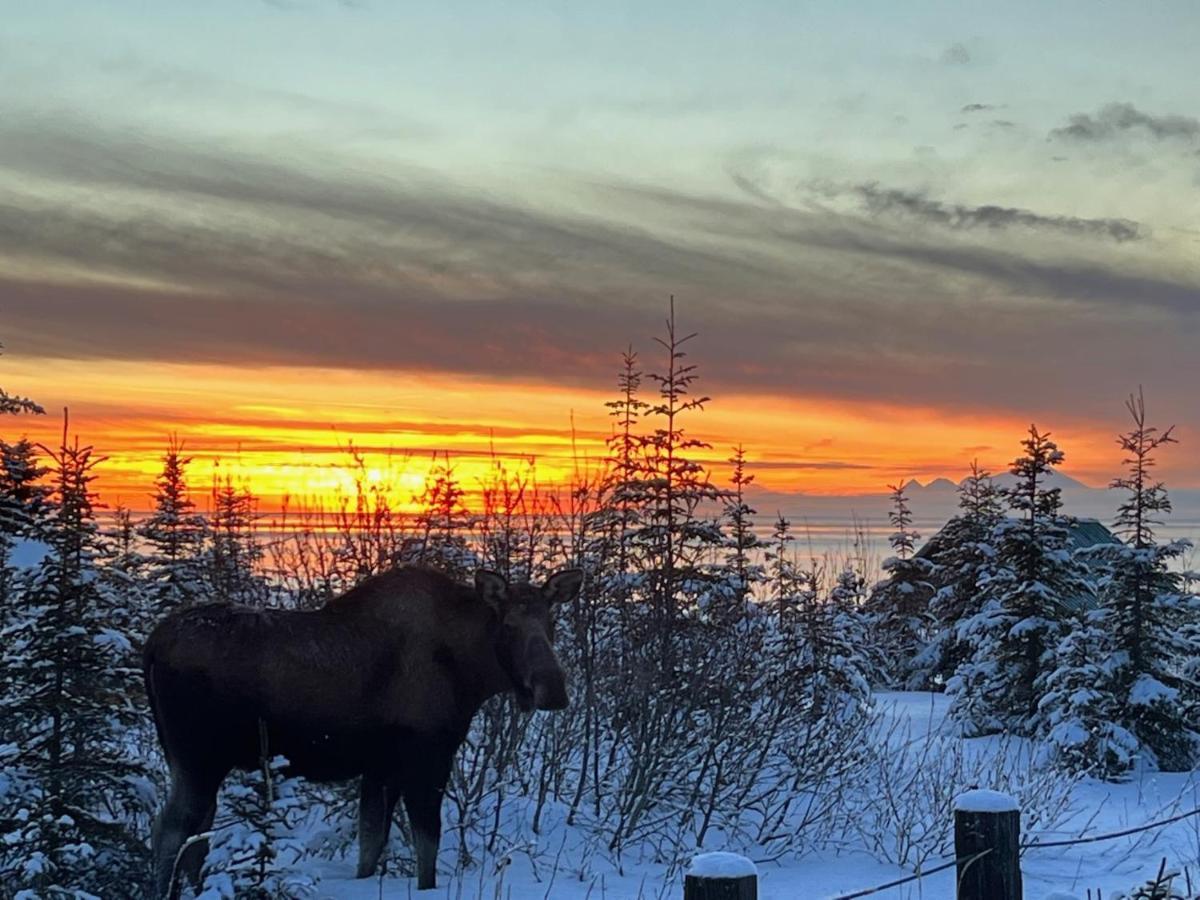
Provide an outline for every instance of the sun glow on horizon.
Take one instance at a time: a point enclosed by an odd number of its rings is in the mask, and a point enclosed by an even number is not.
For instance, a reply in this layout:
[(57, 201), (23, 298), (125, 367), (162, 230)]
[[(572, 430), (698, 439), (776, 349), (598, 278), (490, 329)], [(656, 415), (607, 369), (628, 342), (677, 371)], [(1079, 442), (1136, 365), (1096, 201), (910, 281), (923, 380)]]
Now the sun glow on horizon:
[[(583, 470), (595, 470), (604, 460), (613, 422), (604, 404), (615, 391), (433, 374), (289, 368), (245, 368), (228, 366), (33, 360), (4, 357), (4, 384), (43, 403), (49, 415), (5, 421), (5, 439), (24, 434), (50, 447), (62, 437), (61, 407), (70, 406), (70, 430), (105, 457), (96, 485), (104, 503), (140, 510), (148, 508), (169, 438), (175, 435), (192, 461), (187, 474), (197, 501), (202, 507), (213, 483), (227, 478), (255, 494), (266, 511), (297, 503), (332, 511), (362, 488), (386, 494), (393, 509), (413, 511), (432, 465), (448, 463), (472, 506), (499, 467), (524, 468), (547, 491), (566, 485)], [(712, 446), (697, 452), (719, 483), (727, 480), (732, 447), (744, 445), (756, 490), (780, 494), (878, 494), (898, 479), (961, 478), (973, 457), (998, 472), (1016, 455), (1028, 424), (1014, 417), (956, 414), (945, 410), (763, 395), (718, 394), (703, 412), (688, 414), (684, 427)], [(1109, 430), (1086, 422), (1044, 423), (1068, 453), (1068, 473), (1095, 486), (1104, 485), (1119, 463)]]

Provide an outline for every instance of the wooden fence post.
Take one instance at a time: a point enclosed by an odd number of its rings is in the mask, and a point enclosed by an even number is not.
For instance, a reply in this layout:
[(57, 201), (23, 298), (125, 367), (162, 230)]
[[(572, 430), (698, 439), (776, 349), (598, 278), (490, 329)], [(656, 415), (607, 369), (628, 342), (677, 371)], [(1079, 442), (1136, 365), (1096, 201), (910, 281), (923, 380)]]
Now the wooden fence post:
[(684, 900), (757, 900), (757, 868), (751, 860), (733, 853), (713, 852), (696, 856), (685, 876), (684, 889)]
[(1022, 885), (1020, 866), (1020, 812), (1016, 801), (1008, 795), (989, 790), (973, 790), (960, 795), (955, 799), (955, 852), (957, 863), (957, 900), (1022, 900)]

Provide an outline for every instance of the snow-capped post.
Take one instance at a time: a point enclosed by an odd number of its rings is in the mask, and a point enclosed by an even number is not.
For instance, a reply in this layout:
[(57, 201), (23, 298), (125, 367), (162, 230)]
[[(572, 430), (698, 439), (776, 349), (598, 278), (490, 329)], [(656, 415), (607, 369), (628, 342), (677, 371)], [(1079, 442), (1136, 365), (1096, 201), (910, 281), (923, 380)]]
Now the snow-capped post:
[(757, 900), (757, 869), (752, 861), (740, 855), (726, 852), (712, 852), (695, 856), (685, 877), (684, 900)]
[(957, 860), (957, 900), (1022, 900), (1022, 882), (1020, 868), (1020, 812), (1017, 802), (1009, 795), (990, 790), (972, 790), (959, 795), (955, 801), (955, 853)]

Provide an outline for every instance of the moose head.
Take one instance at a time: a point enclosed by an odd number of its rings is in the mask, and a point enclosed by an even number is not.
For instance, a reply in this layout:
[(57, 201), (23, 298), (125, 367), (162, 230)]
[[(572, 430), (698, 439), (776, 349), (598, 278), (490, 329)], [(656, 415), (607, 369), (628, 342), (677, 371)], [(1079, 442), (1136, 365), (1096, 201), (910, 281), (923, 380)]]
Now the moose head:
[(582, 584), (582, 572), (576, 568), (555, 573), (540, 587), (526, 582), (510, 583), (497, 573), (485, 570), (478, 571), (474, 582), (478, 595), (495, 612), (499, 624), (496, 649), (498, 661), (511, 681), (518, 704), (522, 710), (560, 710), (568, 705), (565, 673), (553, 649), (554, 631), (553, 615), (555, 607), (576, 597)]

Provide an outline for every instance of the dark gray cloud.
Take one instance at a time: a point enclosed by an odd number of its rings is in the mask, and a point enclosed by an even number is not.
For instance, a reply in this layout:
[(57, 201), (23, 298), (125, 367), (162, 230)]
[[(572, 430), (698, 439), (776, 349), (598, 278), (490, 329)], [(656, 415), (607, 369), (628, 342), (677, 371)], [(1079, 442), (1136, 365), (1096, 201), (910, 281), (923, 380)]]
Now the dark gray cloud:
[(992, 104), (982, 103), (970, 103), (962, 107), (960, 112), (965, 113), (969, 113), (994, 110), (1001, 107)]
[[(695, 352), (710, 388), (929, 402), (955, 407), (1079, 408), (1126, 396), (1128, 376), (1103, 362), (1121, 339), (1124, 358), (1138, 361), (1137, 379), (1153, 386), (1157, 370), (1177, 384), (1192, 363), (1200, 285), (1163, 271), (1143, 272), (1114, 258), (1058, 260), (924, 236), (885, 220), (768, 203), (766, 191), (752, 203), (624, 184), (576, 185), (596, 202), (580, 202), (591, 214), (572, 214), (463, 189), (422, 171), (396, 169), (385, 179), (299, 158), (272, 159), (148, 135), (123, 135), (77, 122), (6, 120), (0, 142), (0, 256), (26, 275), (0, 275), (0, 337), (27, 356), (304, 365), (446, 372), (588, 384), (607, 384), (621, 348), (659, 328), (667, 293), (677, 294), (686, 327), (702, 332)], [(69, 194), (28, 192), (33, 182), (58, 185)], [(984, 226), (957, 228), (966, 238)]]
[(1200, 140), (1200, 119), (1183, 115), (1154, 115), (1140, 110), (1131, 103), (1109, 103), (1102, 107), (1094, 114), (1077, 114), (1069, 117), (1068, 124), (1050, 132), (1051, 138), (1083, 142), (1103, 142), (1127, 133), (1137, 133), (1159, 140), (1177, 139), (1191, 141)]
[(871, 215), (900, 214), (953, 230), (994, 229), (1025, 229), (1056, 232), (1081, 237), (1110, 239), (1119, 243), (1144, 239), (1149, 231), (1139, 223), (1125, 219), (1093, 219), (1059, 215), (1045, 215), (1022, 209), (988, 204), (977, 206), (945, 203), (931, 198), (923, 192), (882, 187), (875, 182), (847, 187), (822, 186), (825, 193), (850, 193), (858, 197)]

